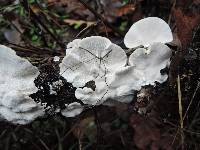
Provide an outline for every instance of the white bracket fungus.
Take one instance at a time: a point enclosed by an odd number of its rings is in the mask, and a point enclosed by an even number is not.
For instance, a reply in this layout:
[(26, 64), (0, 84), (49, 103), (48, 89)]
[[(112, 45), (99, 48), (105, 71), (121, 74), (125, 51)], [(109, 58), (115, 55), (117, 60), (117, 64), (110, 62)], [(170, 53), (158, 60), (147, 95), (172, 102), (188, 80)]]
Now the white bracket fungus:
[[(161, 75), (160, 71), (170, 65), (171, 50), (164, 43), (173, 41), (172, 33), (167, 23), (161, 19), (156, 17), (150, 17), (141, 20), (132, 25), (125, 37), (124, 40), (125, 45), (129, 48), (135, 48), (139, 46), (144, 46), (144, 48), (137, 48), (130, 56), (127, 65), (127, 57), (124, 51), (118, 46), (112, 43), (107, 39), (103, 37), (95, 36), (82, 39), (77, 39), (68, 44), (65, 58), (64, 58), (60, 67), (62, 76), (67, 79), (67, 81), (73, 84), (77, 89), (75, 93), (76, 98), (80, 99), (83, 103), (91, 105), (97, 105), (101, 104), (105, 101), (109, 103), (109, 100), (116, 100), (120, 102), (130, 102), (133, 98), (134, 90), (140, 90), (142, 86), (149, 85), (154, 85), (156, 81), (161, 83), (167, 80), (167, 75)], [(95, 89), (84, 86), (91, 81), (95, 82)]]
[(172, 33), (170, 28), (168, 24), (163, 20), (159, 18), (155, 17), (149, 17), (144, 19), (143, 19), (133, 24), (125, 36), (124, 41), (125, 45), (129, 48), (135, 48), (142, 45), (146, 48), (139, 48), (137, 49), (130, 55), (129, 60), (129, 65), (134, 67), (135, 73), (139, 74), (141, 79), (141, 86), (148, 85), (148, 84), (153, 85), (154, 85), (155, 81), (162, 83), (166, 80), (168, 76), (166, 75), (161, 75), (160, 71), (166, 67), (169, 66), (170, 62), (171, 53), (171, 49), (163, 43), (171, 42), (173, 39)]
[(59, 62), (60, 61), (60, 57), (56, 56), (53, 58), (54, 63), (55, 62)]
[(20, 57), (16, 55), (15, 51), (5, 46), (1, 45), (0, 46), (0, 116), (9, 121), (15, 124), (25, 124), (29, 123), (35, 119), (36, 118), (43, 115), (44, 114), (42, 108), (36, 103), (35, 103), (33, 99), (28, 96), (32, 94), (38, 91), (34, 83), (35, 78), (39, 75), (39, 72), (37, 68), (32, 65), (29, 61)]
[[(173, 40), (172, 33), (167, 23), (161, 19), (156, 17), (149, 17), (134, 23), (124, 38), (125, 45), (129, 48), (136, 48), (136, 49), (128, 58), (124, 50), (120, 47), (113, 43), (108, 38), (97, 36), (93, 36), (82, 39), (77, 39), (71, 42), (67, 46), (66, 55), (60, 65), (60, 74), (70, 83), (77, 88), (74, 95), (85, 104), (92, 105), (98, 105), (103, 103), (112, 105), (113, 101), (126, 102), (130, 102), (133, 98), (134, 90), (140, 90), (142, 86), (149, 85), (154, 85), (156, 81), (162, 83), (167, 80), (168, 75), (162, 75), (160, 71), (170, 65), (171, 49), (164, 44)], [(29, 61), (18, 56), (16, 54), (13, 50), (0, 44), (0, 119), (5, 119), (15, 124), (26, 124), (38, 117), (44, 115), (44, 111), (42, 107), (33, 100), (29, 95), (37, 92), (37, 89), (34, 83), (35, 78), (39, 75), (38, 69), (32, 65)], [(61, 110), (62, 115), (69, 117), (73, 117), (79, 114), (83, 111), (83, 106), (76, 102), (66, 105), (66, 109)], [(54, 61), (59, 61), (59, 57), (54, 57)], [(137, 48), (139, 46), (143, 46), (145, 48)], [(52, 92), (54, 92), (52, 87)]]
[[(93, 37), (88, 37), (81, 40), (80, 39), (76, 40), (68, 44), (67, 48), (66, 55), (60, 65), (60, 72), (63, 77), (69, 82), (73, 84), (73, 86), (78, 88), (75, 94), (77, 98), (82, 100), (86, 104), (95, 105), (101, 103), (107, 99), (108, 86), (109, 82), (108, 78), (111, 77), (114, 72), (122, 68), (126, 65), (127, 61), (127, 57), (123, 49), (118, 46), (114, 44), (108, 39), (104, 37), (96, 36), (91, 36)], [(91, 88), (85, 86), (87, 83), (93, 81), (95, 84), (96, 89), (94, 90)]]
[(93, 37), (88, 37), (81, 40), (79, 39), (75, 40), (67, 45), (68, 49), (66, 51), (66, 55), (60, 65), (60, 72), (63, 77), (69, 82), (73, 84), (74, 87), (84, 87), (87, 82), (95, 80), (95, 79), (104, 77), (105, 75), (113, 72), (117, 69), (125, 66), (127, 61), (127, 57), (124, 51), (118, 46), (114, 44), (108, 39), (104, 37), (96, 36), (91, 36)]
[(129, 60), (129, 64), (134, 67), (135, 73), (136, 71), (139, 75), (140, 74), (141, 85), (154, 85), (155, 81), (162, 83), (167, 80), (167, 77), (169, 77), (165, 74), (163, 75), (162, 76), (160, 71), (165, 68), (169, 66), (170, 62), (171, 53), (171, 49), (167, 46), (161, 43), (155, 43), (151, 45), (150, 45), (148, 49), (143, 48), (139, 48), (137, 49), (130, 55)]
[[(154, 85), (156, 81), (162, 83), (168, 79), (166, 74), (162, 75), (160, 71), (165, 68), (169, 66), (170, 62), (171, 53), (172, 53), (170, 48), (163, 43), (170, 42), (174, 39), (173, 38), (171, 30), (168, 24), (163, 20), (159, 18), (155, 17), (150, 17), (141, 20), (133, 24), (125, 36), (124, 41), (125, 45), (129, 48), (136, 48), (136, 49), (129, 57), (128, 63), (129, 67), (125, 67), (125, 69), (115, 73), (114, 79), (111, 84), (111, 86), (119, 87), (121, 86), (128, 90), (124, 93), (134, 93), (134, 90), (140, 90), (142, 86), (149, 85)], [(131, 97), (126, 96), (126, 98), (122, 97), (124, 99), (116, 99), (122, 102), (131, 102)], [(137, 48), (140, 46), (144, 46), (144, 48)]]
[(126, 47), (131, 48), (137, 47), (142, 45), (143, 46), (147, 47), (151, 44), (156, 43), (164, 43), (171, 42), (173, 39), (172, 33), (170, 28), (168, 24), (163, 20), (159, 18), (155, 17), (147, 17), (149, 18), (142, 19), (133, 24), (125, 36), (124, 41), (124, 45), (125, 43)]
[(78, 115), (83, 111), (83, 106), (79, 103), (76, 102), (66, 105), (66, 108), (65, 109), (61, 111), (61, 114), (66, 117), (74, 117)]

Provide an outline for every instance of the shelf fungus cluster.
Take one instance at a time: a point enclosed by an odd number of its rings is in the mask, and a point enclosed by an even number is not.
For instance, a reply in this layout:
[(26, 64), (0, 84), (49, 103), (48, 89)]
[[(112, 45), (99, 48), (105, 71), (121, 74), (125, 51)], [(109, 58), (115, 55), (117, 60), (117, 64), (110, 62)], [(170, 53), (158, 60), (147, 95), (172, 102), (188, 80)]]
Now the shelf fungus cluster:
[(67, 81), (72, 83), (76, 87), (75, 96), (85, 104), (91, 105), (110, 104), (116, 101), (129, 103), (128, 102), (132, 101), (135, 90), (140, 90), (142, 86), (149, 85), (154, 85), (156, 81), (162, 83), (167, 80), (167, 74), (161, 74), (161, 70), (169, 66), (171, 54), (171, 49), (164, 44), (172, 41), (172, 34), (168, 24), (161, 19), (154, 17), (149, 17), (141, 20), (132, 25), (132, 26), (124, 38), (124, 42), (127, 48), (134, 49), (134, 52), (128, 57), (123, 49), (118, 46), (105, 37), (93, 36), (82, 39), (77, 39), (68, 44), (68, 48), (66, 51), (66, 55), (60, 65), (60, 73)]
[(9, 48), (2, 45), (0, 45), (0, 118), (5, 119), (15, 124), (26, 124), (32, 121), (36, 118), (43, 115), (43, 111), (41, 106), (34, 102), (34, 101), (29, 95), (37, 91), (37, 89), (34, 83), (35, 78), (39, 75), (39, 72), (37, 68), (32, 65), (29, 61), (20, 57), (16, 55), (15, 51)]
[[(140, 90), (142, 86), (149, 85), (155, 85), (155, 82), (164, 83), (167, 79), (167, 74), (162, 74), (161, 71), (170, 65), (171, 50), (165, 43), (171, 42), (173, 39), (171, 30), (166, 22), (159, 18), (153, 17), (149, 17), (134, 23), (125, 36), (124, 40), (125, 46), (133, 51), (129, 56), (126, 53), (123, 49), (106, 38), (99, 36), (93, 36), (74, 40), (67, 45), (66, 54), (59, 66), (60, 68), (60, 75), (63, 77), (76, 88), (75, 93), (76, 98), (86, 105), (112, 105), (116, 102), (123, 102), (128, 103), (132, 101), (135, 91)], [(13, 123), (25, 124), (30, 122), (36, 118), (44, 115), (44, 108), (42, 107), (31, 98), (30, 95), (38, 90), (33, 82), (39, 73), (38, 69), (25, 59), (21, 58), (15, 54), (13, 50), (4, 46), (0, 46), (0, 118), (3, 118)], [(80, 103), (75, 102), (65, 105), (65, 109), (60, 111), (63, 116), (68, 117), (73, 117), (81, 113), (84, 108)]]

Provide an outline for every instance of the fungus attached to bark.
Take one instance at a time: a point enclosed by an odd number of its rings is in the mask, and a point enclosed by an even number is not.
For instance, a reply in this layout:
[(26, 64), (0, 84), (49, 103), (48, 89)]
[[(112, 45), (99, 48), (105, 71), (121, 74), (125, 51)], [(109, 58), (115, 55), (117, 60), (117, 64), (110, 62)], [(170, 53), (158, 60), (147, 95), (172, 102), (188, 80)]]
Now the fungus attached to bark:
[(127, 59), (127, 57), (124, 51), (118, 46), (114, 44), (108, 39), (104, 37), (96, 36), (91, 36), (93, 37), (88, 37), (81, 40), (77, 39), (67, 45), (68, 49), (66, 51), (66, 55), (60, 65), (60, 72), (63, 77), (69, 82), (73, 84), (74, 87), (83, 87), (88, 82), (94, 80), (99, 77), (99, 78), (103, 77), (107, 74), (111, 73), (121, 67), (125, 66)]
[[(88, 37), (81, 40), (79, 39), (75, 40), (67, 45), (68, 49), (66, 52), (66, 55), (60, 65), (60, 72), (63, 77), (69, 82), (73, 84), (73, 86), (78, 88), (76, 91), (76, 97), (81, 100), (86, 104), (90, 104), (94, 105), (98, 103), (100, 104), (107, 99), (107, 93), (109, 81), (107, 78), (111, 76), (116, 71), (120, 69), (126, 65), (127, 61), (127, 57), (123, 49), (118, 46), (114, 44), (108, 39), (104, 37), (96, 36), (91, 36), (93, 37)], [(90, 81), (94, 82), (95, 90), (91, 87), (86, 86)]]
[(130, 66), (133, 66), (134, 70), (134, 72), (138, 74), (140, 77), (141, 82), (141, 86), (148, 85), (148, 84), (153, 85), (155, 84), (155, 81), (162, 83), (167, 80), (167, 74), (163, 75), (159, 72), (163, 69), (169, 66), (170, 62), (171, 53), (172, 53), (170, 48), (163, 43), (171, 42), (173, 39), (172, 33), (170, 28), (168, 24), (163, 20), (159, 18), (155, 17), (149, 17), (144, 19), (143, 19), (133, 24), (125, 36), (124, 41), (125, 45), (129, 48), (133, 48), (137, 47), (141, 45), (145, 47), (143, 48), (137, 48), (130, 56), (128, 61)]
[(18, 56), (16, 54), (13, 50), (5, 46), (1, 45), (0, 46), (0, 115), (2, 118), (15, 124), (25, 124), (29, 123), (35, 119), (36, 118), (43, 115), (43, 109), (36, 102), (35, 104), (34, 100), (28, 96), (34, 93), (38, 91), (34, 83), (35, 78), (39, 75), (39, 72), (37, 68), (32, 65), (29, 61)]
[[(140, 90), (142, 86), (149, 85), (154, 85), (156, 81), (162, 83), (167, 80), (167, 75), (160, 74), (160, 71), (170, 65), (171, 49), (164, 44), (164, 43), (172, 41), (172, 33), (167, 23), (159, 18), (153, 17), (149, 17), (136, 22), (129, 30), (124, 39), (125, 45), (129, 48), (135, 48), (142, 45), (145, 48), (138, 48), (129, 56), (128, 65), (127, 62), (127, 57), (123, 49), (112, 43), (107, 38), (96, 36), (89, 37), (82, 39), (77, 39), (67, 45), (68, 49), (60, 67), (62, 76), (76, 88), (75, 94), (76, 98), (81, 100), (85, 104), (94, 105), (98, 105), (104, 102), (109, 103), (109, 100), (116, 100), (120, 102), (130, 102), (133, 98), (135, 91)], [(88, 83), (91, 83), (91, 81), (95, 83), (95, 88), (88, 87)]]
[(74, 117), (78, 115), (83, 111), (83, 106), (79, 103), (76, 102), (66, 105), (66, 108), (61, 111), (61, 114), (66, 117)]
[(167, 46), (161, 43), (155, 43), (151, 45), (150, 45), (148, 49), (143, 48), (139, 48), (134, 51), (130, 56), (129, 59), (129, 63), (134, 69), (138, 74), (140, 74), (141, 85), (143, 86), (146, 85), (154, 85), (156, 81), (160, 83), (162, 83), (167, 80), (168, 75), (166, 74), (161, 74), (161, 70), (169, 66), (170, 62), (171, 54), (172, 53), (170, 48)]
[[(126, 67), (118, 72), (116, 72), (111, 85), (114, 86), (122, 87), (127, 90), (126, 93), (134, 93), (135, 90), (140, 90), (142, 86), (149, 85), (154, 85), (156, 81), (163, 84), (167, 79), (167, 74), (161, 74), (161, 70), (169, 66), (170, 62), (170, 58), (172, 53), (170, 48), (163, 43), (170, 42), (173, 40), (171, 29), (165, 21), (159, 18), (155, 17), (150, 17), (141, 20), (133, 24), (125, 36), (124, 41), (125, 45), (129, 48), (135, 48), (137, 49), (129, 56), (128, 63), (129, 67)], [(131, 96), (128, 98), (126, 95), (127, 99), (119, 99), (119, 101), (124, 102), (130, 102)], [(144, 46), (144, 48), (136, 48), (138, 46)]]

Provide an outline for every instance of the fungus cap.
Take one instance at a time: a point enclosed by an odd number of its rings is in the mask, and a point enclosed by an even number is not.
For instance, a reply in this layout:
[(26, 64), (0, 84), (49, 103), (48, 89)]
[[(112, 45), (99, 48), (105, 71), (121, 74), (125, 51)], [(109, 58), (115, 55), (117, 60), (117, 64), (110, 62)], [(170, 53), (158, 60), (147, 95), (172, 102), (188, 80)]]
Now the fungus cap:
[(140, 74), (141, 86), (148, 85), (148, 84), (153, 85), (155, 84), (155, 81), (162, 83), (167, 80), (167, 77), (169, 77), (165, 74), (161, 74), (161, 70), (169, 66), (170, 62), (171, 54), (172, 54), (171, 49), (167, 46), (161, 43), (155, 43), (149, 46), (151, 47), (147, 48), (148, 49), (140, 48), (137, 49), (130, 55), (129, 60), (129, 64), (134, 67), (135, 73)]
[(93, 36), (82, 39), (81, 42), (79, 38), (79, 40), (75, 40), (69, 44), (70, 49), (66, 51), (66, 55), (60, 65), (60, 73), (68, 82), (72, 83), (74, 87), (83, 87), (88, 82), (96, 79), (96, 78), (105, 76), (105, 74), (108, 74), (121, 67), (126, 65), (127, 59), (127, 57), (123, 49), (122, 49), (118, 46), (114, 44), (108, 39), (104, 37), (96, 36)]
[(137, 47), (141, 45), (147, 47), (151, 44), (159, 42), (163, 43), (167, 43), (172, 41), (173, 39), (172, 33), (170, 28), (168, 24), (163, 20), (159, 18), (155, 17), (148, 17), (143, 19), (142, 19), (133, 24), (125, 36), (124, 40), (124, 44), (129, 48), (133, 48)]
[(79, 103), (76, 102), (66, 105), (66, 108), (65, 109), (61, 111), (61, 114), (66, 117), (74, 117), (78, 115), (83, 111), (83, 106)]

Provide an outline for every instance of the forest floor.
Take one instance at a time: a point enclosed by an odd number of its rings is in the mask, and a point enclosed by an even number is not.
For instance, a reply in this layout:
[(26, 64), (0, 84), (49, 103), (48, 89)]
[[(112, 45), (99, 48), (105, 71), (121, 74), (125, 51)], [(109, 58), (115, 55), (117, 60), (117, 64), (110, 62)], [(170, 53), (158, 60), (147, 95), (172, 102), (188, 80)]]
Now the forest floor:
[[(0, 150), (91, 150), (96, 149), (101, 150), (120, 150), (124, 149), (141, 150), (171, 150), (175, 149), (190, 150), (200, 150), (200, 144), (200, 67), (200, 0), (135, 0), (19, 0), (0, 0), (0, 38), (1, 44), (6, 45), (14, 49), (19, 56), (27, 58), (31, 63), (46, 71), (51, 72), (48, 77), (49, 81), (55, 75), (51, 71), (55, 66), (52, 60), (54, 56), (64, 57), (67, 43), (77, 38), (82, 38), (93, 35), (98, 35), (108, 37), (113, 43), (117, 44), (126, 49), (123, 43), (123, 39), (125, 34), (133, 23), (145, 17), (154, 16), (164, 19), (170, 26), (173, 32), (174, 41), (167, 45), (172, 49), (173, 53), (170, 67), (168, 71), (169, 77), (166, 83), (143, 87), (138, 93), (144, 93), (144, 97), (137, 97), (131, 104), (121, 104), (114, 107), (100, 106), (85, 110), (81, 115), (73, 118), (65, 118), (60, 115), (49, 114), (46, 118), (38, 119), (28, 125), (13, 125), (4, 121), (0, 121)], [(43, 68), (50, 68), (50, 71)]]

